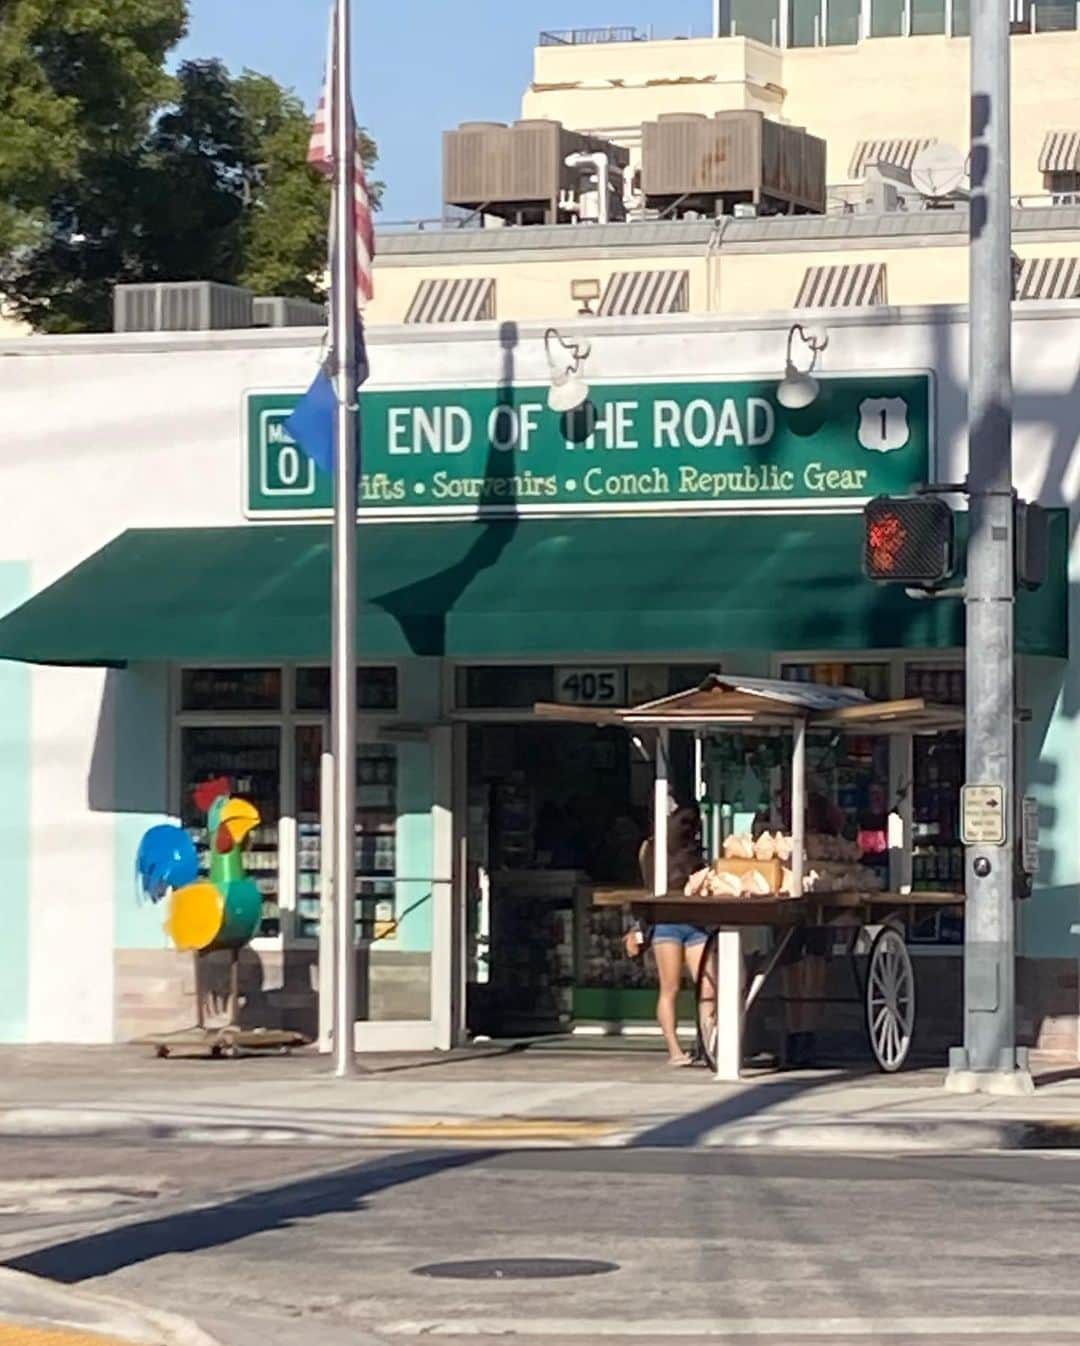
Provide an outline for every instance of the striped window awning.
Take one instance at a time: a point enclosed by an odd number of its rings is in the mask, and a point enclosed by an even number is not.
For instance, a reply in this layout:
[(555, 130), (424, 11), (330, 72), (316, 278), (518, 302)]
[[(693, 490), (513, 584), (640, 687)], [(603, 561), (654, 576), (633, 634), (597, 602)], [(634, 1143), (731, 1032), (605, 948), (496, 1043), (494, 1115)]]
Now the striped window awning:
[(643, 270), (614, 273), (609, 279), (598, 309), (599, 316), (619, 316), (686, 313), (689, 307), (689, 272), (685, 270)]
[(1044, 139), (1039, 160), (1039, 171), (1045, 173), (1080, 172), (1080, 130), (1074, 131), (1063, 130), (1048, 132)]
[(489, 278), (448, 278), (430, 279), (420, 282), (405, 318), (406, 324), (456, 323), (495, 320), (495, 279)]
[(1018, 300), (1041, 300), (1080, 298), (1080, 257), (1041, 257), (1016, 259), (1014, 265), (1015, 284), (1014, 297)]
[(882, 305), (887, 303), (886, 268), (883, 263), (858, 264), (808, 267), (805, 273), (795, 301), (795, 308), (843, 308)]
[(918, 153), (936, 142), (936, 138), (903, 138), (901, 139), (869, 140), (857, 142), (849, 167), (849, 178), (854, 180), (863, 179), (868, 168), (880, 162), (909, 172)]

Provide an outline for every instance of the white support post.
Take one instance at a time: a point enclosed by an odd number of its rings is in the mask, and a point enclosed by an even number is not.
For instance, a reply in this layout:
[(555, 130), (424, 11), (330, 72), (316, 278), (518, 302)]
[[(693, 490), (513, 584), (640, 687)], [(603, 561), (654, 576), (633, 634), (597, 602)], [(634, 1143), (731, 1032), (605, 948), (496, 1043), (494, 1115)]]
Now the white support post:
[(792, 851), (793, 898), (803, 896), (804, 881), (806, 829), (805, 825), (806, 807), (806, 723), (804, 719), (795, 722), (792, 761), (791, 803)]
[(653, 838), (654, 897), (666, 896), (668, 889), (668, 791), (670, 732), (666, 727), (658, 731), (656, 751), (653, 810), (654, 815)]
[(453, 774), (452, 751), (453, 731), (449, 726), (431, 730), (430, 739), (434, 793), (432, 815), (433, 844), (431, 977), (430, 982), (431, 1010), (436, 1050), (448, 1051), (455, 1045), (456, 1032), (455, 1011), (456, 1007), (455, 982), (457, 955), (455, 932)]
[(320, 760), (320, 891), (318, 967), (318, 1051), (327, 1055), (332, 1049), (334, 1010), (335, 928), (335, 906), (333, 886), (334, 862), (333, 835), (334, 757), (325, 745)]
[(722, 929), (717, 933), (716, 948), (716, 1004), (717, 1030), (715, 1079), (721, 1082), (738, 1082), (741, 1069), (743, 1029), (743, 956), (741, 931), (737, 929)]

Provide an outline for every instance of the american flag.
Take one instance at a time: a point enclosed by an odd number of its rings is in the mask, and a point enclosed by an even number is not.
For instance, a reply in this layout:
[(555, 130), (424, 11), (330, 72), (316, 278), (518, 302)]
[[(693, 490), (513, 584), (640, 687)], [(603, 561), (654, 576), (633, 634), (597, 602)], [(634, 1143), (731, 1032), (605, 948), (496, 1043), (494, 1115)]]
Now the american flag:
[[(375, 245), (372, 207), (358, 138), (354, 138), (354, 210), (357, 264), (358, 303), (361, 307), (372, 299), (374, 291), (373, 272)], [(324, 89), (317, 108), (307, 161), (328, 177), (334, 178), (337, 148), (335, 143), (337, 114), (335, 106), (336, 28), (332, 19), (329, 51)], [(350, 107), (350, 120), (355, 126), (355, 118)]]

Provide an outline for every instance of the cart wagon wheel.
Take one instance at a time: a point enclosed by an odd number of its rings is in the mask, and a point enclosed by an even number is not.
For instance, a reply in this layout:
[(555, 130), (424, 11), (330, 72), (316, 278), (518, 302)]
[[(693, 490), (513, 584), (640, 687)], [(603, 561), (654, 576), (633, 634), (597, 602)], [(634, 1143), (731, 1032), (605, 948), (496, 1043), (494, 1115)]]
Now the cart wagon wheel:
[(704, 948), (695, 984), (695, 990), (698, 1048), (710, 1072), (715, 1072), (718, 1025), (717, 1021), (718, 931), (709, 932)]
[(877, 934), (870, 951), (865, 992), (866, 1020), (871, 1050), (881, 1070), (890, 1073), (900, 1070), (909, 1054), (915, 1020), (915, 981), (912, 962), (903, 935), (893, 927), (886, 927)]

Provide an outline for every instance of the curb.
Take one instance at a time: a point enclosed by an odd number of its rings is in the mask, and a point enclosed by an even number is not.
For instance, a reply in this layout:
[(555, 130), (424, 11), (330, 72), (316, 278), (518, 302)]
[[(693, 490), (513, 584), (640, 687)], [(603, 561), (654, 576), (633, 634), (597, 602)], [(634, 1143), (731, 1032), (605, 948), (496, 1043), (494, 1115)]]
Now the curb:
[(853, 1152), (951, 1152), (1080, 1150), (1080, 1121), (1060, 1120), (1035, 1121), (1019, 1119), (987, 1120), (959, 1120), (929, 1117), (900, 1120), (779, 1122), (716, 1129), (704, 1136), (701, 1143), (708, 1148), (746, 1149), (750, 1148)]
[(0, 1323), (49, 1327), (110, 1337), (146, 1346), (220, 1346), (217, 1340), (186, 1318), (166, 1311), (147, 1308), (122, 1299), (88, 1293), (16, 1271), (0, 1268), (0, 1301), (4, 1306)]
[[(227, 1146), (299, 1145), (346, 1148), (367, 1145), (473, 1145), (511, 1148), (632, 1147), (657, 1126), (627, 1119), (506, 1116), (388, 1117), (384, 1120), (290, 1122), (271, 1118), (246, 1121), (57, 1109), (11, 1109), (0, 1113), (0, 1137), (51, 1139), (125, 1138), (166, 1143)], [(1080, 1150), (1080, 1120), (909, 1115), (903, 1118), (851, 1119), (823, 1116), (794, 1120), (777, 1118), (725, 1124), (694, 1138), (685, 1148), (890, 1152), (905, 1151), (940, 1152)]]
[(616, 1145), (628, 1143), (635, 1129), (631, 1122), (609, 1119), (499, 1116), (493, 1117), (433, 1117), (426, 1119), (390, 1117), (385, 1122), (295, 1123), (276, 1121), (221, 1121), (210, 1118), (156, 1118), (135, 1114), (59, 1109), (10, 1109), (0, 1113), (0, 1137), (46, 1139), (128, 1138), (150, 1141), (229, 1146), (275, 1145), (350, 1146), (363, 1143), (402, 1142), (532, 1145), (540, 1143), (555, 1145)]

